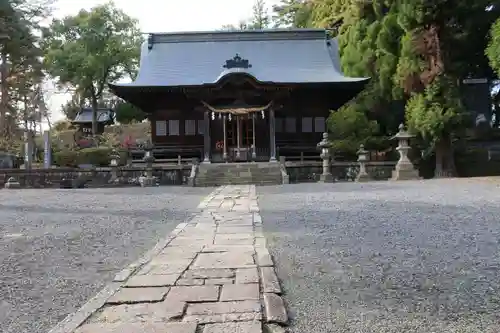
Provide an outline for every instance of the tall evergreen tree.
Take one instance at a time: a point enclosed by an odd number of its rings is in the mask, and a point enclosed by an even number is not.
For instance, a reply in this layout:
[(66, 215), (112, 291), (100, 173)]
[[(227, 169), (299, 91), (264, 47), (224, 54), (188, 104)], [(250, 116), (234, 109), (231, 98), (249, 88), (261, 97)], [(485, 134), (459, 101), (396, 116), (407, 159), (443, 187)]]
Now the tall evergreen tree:
[(274, 17), (273, 17), (275, 26), (278, 27), (307, 28), (312, 27), (312, 12), (313, 2), (309, 0), (283, 0), (278, 4), (273, 6)]
[(406, 117), (409, 127), (421, 136), (435, 153), (436, 159), (435, 176), (444, 177), (455, 174), (453, 143), (470, 116), (466, 114), (461, 101), (458, 84), (464, 77), (492, 77), (492, 72), (482, 51), (486, 46), (488, 28), (497, 13), (491, 1), (483, 0), (472, 2), (463, 0), (442, 0), (431, 3), (424, 0), (417, 0), (404, 2), (400, 7), (398, 20), (405, 33), (401, 42), (401, 53), (395, 80), (410, 98), (406, 106)]
[(269, 28), (271, 20), (266, 5), (265, 0), (257, 0), (253, 6), (253, 14), (249, 22), (249, 29), (259, 30)]

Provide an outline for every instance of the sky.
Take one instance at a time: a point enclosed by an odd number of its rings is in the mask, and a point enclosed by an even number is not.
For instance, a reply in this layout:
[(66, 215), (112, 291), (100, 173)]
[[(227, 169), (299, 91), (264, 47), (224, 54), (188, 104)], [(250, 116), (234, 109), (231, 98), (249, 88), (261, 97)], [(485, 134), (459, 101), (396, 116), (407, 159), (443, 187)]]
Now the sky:
[[(179, 1), (169, 0), (114, 0), (115, 5), (130, 16), (137, 19), (141, 30), (146, 33), (157, 32), (198, 31), (215, 30), (224, 25), (234, 24), (251, 17), (254, 0), (183, 0)], [(80, 9), (90, 9), (95, 6), (109, 2), (106, 0), (58, 0), (55, 5), (54, 17), (61, 18), (65, 16), (77, 14)], [(60, 111), (60, 106), (66, 102), (69, 98), (68, 94), (50, 93), (47, 103), (52, 115), (52, 122), (65, 118)], [(279, 2), (279, 0), (269, 0), (265, 2), (269, 7)]]

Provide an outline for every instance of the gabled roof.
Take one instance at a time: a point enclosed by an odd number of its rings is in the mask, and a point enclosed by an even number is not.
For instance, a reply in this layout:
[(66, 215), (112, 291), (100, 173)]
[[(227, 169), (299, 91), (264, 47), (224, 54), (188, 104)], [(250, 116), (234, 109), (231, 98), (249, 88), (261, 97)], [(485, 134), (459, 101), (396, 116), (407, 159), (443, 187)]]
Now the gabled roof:
[(151, 34), (141, 49), (140, 69), (136, 79), (133, 83), (110, 85), (119, 87), (186, 86), (194, 86), (215, 84), (230, 73), (243, 73), (251, 76), (260, 83), (342, 83), (367, 81), (367, 78), (348, 78), (343, 75), (340, 66), (338, 44), (336, 39), (328, 39), (325, 30), (317, 29), (287, 29), (282, 30), (203, 32), (156, 34)]
[[(75, 118), (72, 122), (75, 123), (92, 123), (92, 109), (90, 108), (82, 108), (78, 113)], [(97, 122), (100, 123), (104, 123), (113, 122), (114, 120), (114, 111), (110, 109), (106, 109), (102, 108), (104, 109), (98, 109), (97, 112)]]

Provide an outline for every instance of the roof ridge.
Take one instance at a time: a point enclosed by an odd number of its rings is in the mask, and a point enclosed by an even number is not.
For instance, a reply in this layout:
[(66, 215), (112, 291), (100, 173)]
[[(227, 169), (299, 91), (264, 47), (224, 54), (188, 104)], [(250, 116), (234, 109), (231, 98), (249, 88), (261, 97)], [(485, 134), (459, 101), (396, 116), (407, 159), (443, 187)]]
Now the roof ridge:
[(267, 29), (263, 30), (252, 30), (230, 31), (211, 31), (189, 32), (163, 33), (150, 33), (148, 39), (148, 43), (151, 46), (158, 43), (172, 43), (195, 42), (233, 41), (253, 41), (276, 40), (296, 40), (327, 39), (327, 34), (325, 29)]

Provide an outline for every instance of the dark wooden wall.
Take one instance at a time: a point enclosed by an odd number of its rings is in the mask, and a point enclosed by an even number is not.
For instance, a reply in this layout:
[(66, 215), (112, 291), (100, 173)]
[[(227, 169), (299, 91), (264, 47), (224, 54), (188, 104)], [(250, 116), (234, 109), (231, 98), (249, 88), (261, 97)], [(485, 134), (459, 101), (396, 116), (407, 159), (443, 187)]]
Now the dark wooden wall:
[[(150, 115), (152, 140), (155, 145), (182, 146), (203, 146), (203, 138), (202, 131), (199, 130), (199, 126), (203, 126), (203, 113), (187, 109), (180, 109), (178, 110), (158, 110)], [(186, 135), (186, 120), (195, 120), (195, 135)], [(169, 121), (178, 121), (179, 127), (179, 131), (178, 135), (172, 135), (169, 131)], [(167, 131), (166, 135), (160, 135), (157, 132), (157, 121), (166, 121)]]
[[(315, 153), (317, 144), (322, 138), (322, 134), (326, 127), (326, 120), (330, 112), (323, 97), (300, 93), (292, 93), (286, 100), (279, 100), (282, 107), (275, 111), (276, 125), (276, 145), (279, 151), (288, 148), (287, 155), (291, 154), (295, 151), (300, 152), (304, 147)], [(203, 126), (204, 114), (194, 100), (184, 100), (174, 104), (170, 101), (165, 100), (163, 104), (170, 107), (163, 109), (159, 109), (151, 113), (150, 118), (152, 126), (152, 140), (155, 145), (164, 146), (191, 147), (203, 147), (204, 140), (203, 135), (204, 130)], [(259, 113), (256, 125), (256, 143), (258, 148), (269, 148), (269, 112), (266, 112), (264, 120)], [(222, 120), (210, 120), (211, 132), (210, 146), (213, 152), (217, 142), (223, 140)], [(186, 135), (186, 120), (196, 120), (196, 135)], [(168, 134), (168, 121), (179, 121), (179, 135)], [(166, 121), (167, 135), (158, 135), (156, 121)], [(303, 132), (303, 117), (311, 118), (312, 132)], [(296, 120), (293, 130), (287, 129), (287, 118)], [(315, 118), (324, 119), (324, 125), (319, 128), (315, 128)]]
[[(326, 130), (326, 121), (331, 111), (326, 107), (324, 101), (320, 98), (312, 98), (302, 95), (293, 95), (288, 101), (284, 103), (282, 108), (276, 111), (276, 144), (278, 148), (287, 146), (303, 147), (310, 147), (314, 149), (319, 141), (321, 141), (323, 131)], [(303, 125), (303, 118), (309, 118), (312, 123), (312, 132), (304, 132)], [(295, 119), (295, 127), (293, 132), (287, 129), (286, 122), (286, 118)], [(324, 119), (324, 124), (323, 128), (315, 126), (315, 118)]]

